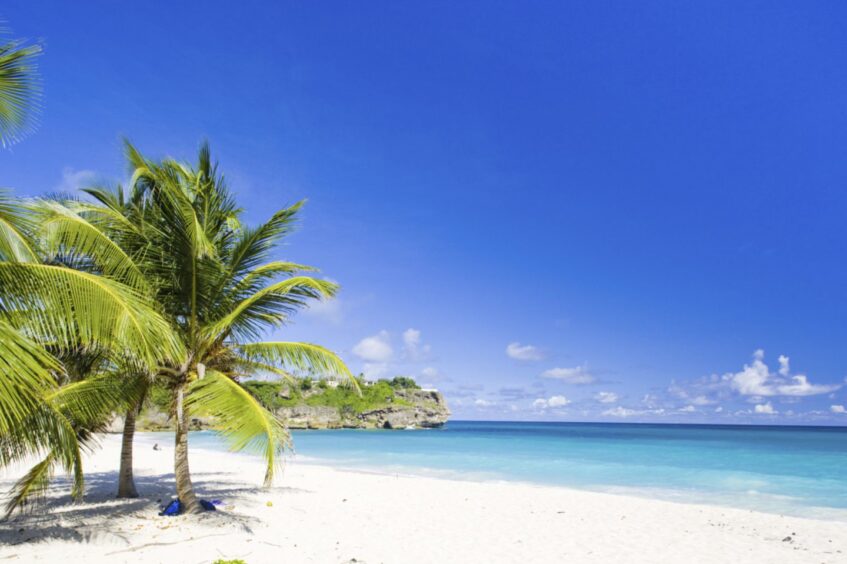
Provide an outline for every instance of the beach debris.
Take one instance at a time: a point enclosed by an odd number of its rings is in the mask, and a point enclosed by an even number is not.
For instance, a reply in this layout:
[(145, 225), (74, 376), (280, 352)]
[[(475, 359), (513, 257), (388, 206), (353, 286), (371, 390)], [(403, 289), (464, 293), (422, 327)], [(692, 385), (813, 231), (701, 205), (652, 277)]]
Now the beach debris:
[(268, 507), (272, 507), (273, 506), (273, 502), (269, 500), (266, 502), (266, 506)]
[(158, 444), (159, 443), (155, 443), (153, 446), (153, 450), (157, 451), (161, 450), (161, 449)]
[(792, 536), (788, 536), (784, 538), (783, 537), (782, 542), (793, 542), (794, 538), (793, 540)]

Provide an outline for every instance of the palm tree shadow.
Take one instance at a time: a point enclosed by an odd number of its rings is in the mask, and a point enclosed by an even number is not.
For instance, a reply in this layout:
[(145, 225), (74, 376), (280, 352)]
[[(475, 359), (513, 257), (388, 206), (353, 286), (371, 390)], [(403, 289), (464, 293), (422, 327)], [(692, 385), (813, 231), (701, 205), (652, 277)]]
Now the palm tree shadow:
[[(74, 503), (69, 494), (71, 481), (66, 477), (56, 479), (51, 486), (43, 503), (27, 512), (19, 513), (0, 523), (0, 545), (13, 546), (25, 543), (53, 540), (63, 540), (86, 543), (95, 541), (127, 546), (131, 544), (132, 534), (120, 529), (118, 523), (128, 524), (124, 517), (134, 517), (141, 523), (172, 519), (201, 519), (208, 525), (234, 525), (247, 534), (252, 534), (252, 526), (260, 522), (259, 518), (228, 512), (225, 507), (266, 491), (260, 487), (245, 486), (220, 480), (228, 475), (237, 480), (237, 473), (194, 473), (195, 490), (202, 499), (222, 501), (217, 511), (204, 513), (198, 516), (162, 517), (158, 515), (162, 505), (175, 498), (175, 479), (173, 474), (149, 475), (136, 476), (135, 481), (140, 497), (132, 499), (116, 499), (115, 494), (119, 473), (112, 471), (86, 475), (86, 494), (83, 502)], [(274, 487), (274, 493), (309, 494), (313, 491), (286, 487)]]

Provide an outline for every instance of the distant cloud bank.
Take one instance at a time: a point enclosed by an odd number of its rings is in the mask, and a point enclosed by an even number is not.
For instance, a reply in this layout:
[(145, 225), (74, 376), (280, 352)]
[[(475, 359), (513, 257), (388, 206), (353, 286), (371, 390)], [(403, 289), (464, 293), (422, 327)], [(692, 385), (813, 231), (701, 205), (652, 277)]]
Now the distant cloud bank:
[(523, 361), (535, 361), (542, 360), (544, 356), (543, 352), (538, 348), (532, 345), (523, 345), (518, 342), (512, 342), (506, 346), (506, 355), (513, 359)]
[(566, 368), (557, 367), (547, 370), (542, 373), (543, 378), (559, 380), (569, 384), (590, 384), (595, 382), (595, 377), (591, 374), (586, 366), (576, 366), (578, 367)]

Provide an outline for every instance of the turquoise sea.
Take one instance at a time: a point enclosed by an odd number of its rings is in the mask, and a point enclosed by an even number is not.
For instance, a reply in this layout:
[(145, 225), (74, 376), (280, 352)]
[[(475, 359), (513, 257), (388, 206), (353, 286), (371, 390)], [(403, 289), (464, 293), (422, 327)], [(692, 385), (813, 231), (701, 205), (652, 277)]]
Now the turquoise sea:
[[(451, 421), (443, 429), (406, 431), (358, 430), (293, 431), (297, 460), (378, 472), (439, 476), (475, 480), (511, 480), (684, 501), (716, 504), (803, 516), (847, 520), (847, 428), (820, 427), (746, 426)], [(193, 448), (226, 449), (213, 432), (191, 433), (190, 442)]]

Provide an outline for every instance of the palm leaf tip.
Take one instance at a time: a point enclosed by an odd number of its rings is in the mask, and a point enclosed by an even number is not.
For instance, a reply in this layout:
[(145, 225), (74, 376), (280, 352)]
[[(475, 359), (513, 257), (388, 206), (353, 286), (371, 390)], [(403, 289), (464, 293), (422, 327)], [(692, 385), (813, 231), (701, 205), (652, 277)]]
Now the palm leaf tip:
[(52, 453), (36, 464), (22, 477), (14, 484), (7, 496), (4, 518), (8, 518), (18, 509), (22, 509), (29, 504), (38, 504), (44, 500), (46, 491), (52, 476), (53, 461)]
[(242, 386), (227, 376), (217, 371), (208, 370), (203, 379), (197, 380), (193, 383), (186, 400), (186, 406), (190, 413), (200, 415), (205, 414), (212, 415), (215, 419), (218, 433), (223, 437), (232, 451), (246, 451), (262, 454), (267, 464), (263, 485), (271, 486), (276, 468), (282, 461), (281, 457), (285, 449), (290, 446), (290, 437), (283, 423), (272, 413), (262, 406), (260, 402)]

